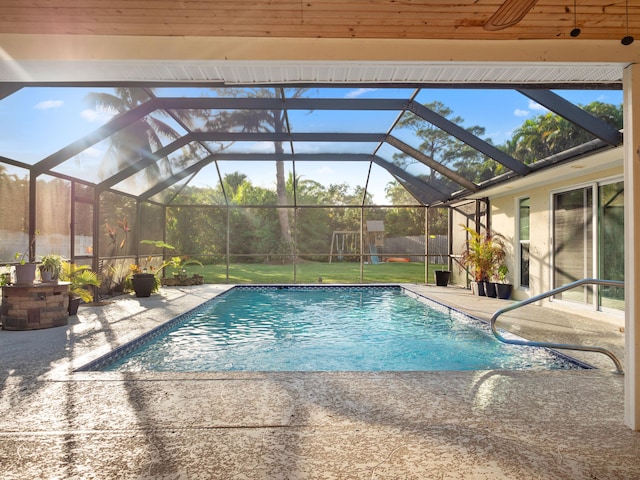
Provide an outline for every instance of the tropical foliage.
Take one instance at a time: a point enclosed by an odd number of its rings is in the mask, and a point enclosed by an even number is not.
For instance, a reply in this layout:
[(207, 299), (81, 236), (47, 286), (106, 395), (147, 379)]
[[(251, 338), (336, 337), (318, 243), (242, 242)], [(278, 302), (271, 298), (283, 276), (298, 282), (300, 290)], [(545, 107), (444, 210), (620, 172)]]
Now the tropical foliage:
[[(505, 172), (505, 167), (474, 149), (420, 117), (406, 114), (397, 125), (412, 130), (420, 142), (418, 149), (428, 157), (468, 179), (477, 183), (490, 179)], [(557, 114), (549, 112), (526, 120), (503, 145), (497, 147), (525, 164), (532, 164), (556, 154), (595, 139), (593, 135)], [(622, 106), (597, 102), (578, 106), (595, 117), (604, 121), (617, 129), (621, 129), (623, 122)], [(465, 120), (439, 101), (423, 105), (453, 123), (462, 127)], [(452, 182), (434, 169), (430, 169), (429, 174), (420, 177), (433, 185), (448, 185)], [(482, 139), (489, 144), (493, 144), (491, 139), (485, 137), (485, 129), (479, 126), (470, 126), (466, 131)], [(415, 160), (403, 153), (397, 153), (393, 160), (399, 165), (405, 167)]]
[(60, 273), (60, 281), (70, 282), (69, 289), (69, 296), (81, 298), (84, 302), (88, 303), (93, 300), (93, 294), (88, 288), (92, 286), (96, 287), (100, 286), (100, 282), (96, 273), (92, 271), (88, 265), (80, 265), (64, 261)]
[[(168, 142), (178, 139), (183, 135), (178, 130), (168, 113), (160, 110), (144, 117), (131, 125), (116, 132), (111, 136), (108, 149), (101, 164), (100, 171), (102, 179), (135, 165), (136, 171), (143, 169), (148, 180), (151, 184), (155, 183), (162, 173), (172, 172), (173, 166), (166, 157), (157, 162), (153, 160), (152, 154), (158, 150)], [(96, 92), (88, 94), (86, 100), (94, 109), (116, 115), (127, 112), (151, 100), (152, 89), (119, 87), (115, 89), (114, 93)], [(183, 122), (189, 122), (191, 115), (191, 110), (177, 110), (174, 114)]]
[[(557, 153), (582, 144), (594, 139), (595, 137), (559, 115), (549, 112), (527, 120), (513, 133), (512, 138), (505, 144), (505, 150), (516, 158), (527, 164), (534, 163)], [(587, 112), (611, 125), (617, 129), (621, 129), (623, 125), (623, 116), (622, 107), (596, 101), (581, 107)]]
[(460, 260), (463, 266), (468, 267), (475, 281), (488, 281), (497, 276), (506, 256), (505, 246), (503, 237), (497, 234), (485, 233), (480, 233), (469, 227), (462, 225), (468, 236), (466, 243), (466, 247), (463, 252)]

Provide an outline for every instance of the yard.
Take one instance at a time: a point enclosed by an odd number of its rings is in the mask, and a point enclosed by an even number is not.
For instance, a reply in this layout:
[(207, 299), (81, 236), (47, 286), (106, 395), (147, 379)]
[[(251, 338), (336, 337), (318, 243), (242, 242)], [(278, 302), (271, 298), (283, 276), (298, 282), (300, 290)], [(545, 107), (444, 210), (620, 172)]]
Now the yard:
[[(234, 263), (229, 265), (227, 281), (227, 266), (224, 264), (197, 266), (192, 265), (187, 268), (188, 274), (195, 273), (203, 275), (205, 283), (223, 283), (244, 284), (248, 283), (265, 284), (294, 283), (294, 265), (251, 264), (245, 263)], [(357, 283), (361, 283), (360, 270), (360, 264), (355, 262), (326, 263), (320, 262), (309, 262), (295, 265), (295, 283)], [(417, 262), (409, 263), (393, 263), (365, 264), (363, 270), (363, 283), (424, 283), (425, 273), (425, 264)], [(435, 283), (434, 274), (435, 270), (447, 269), (445, 265), (429, 264), (429, 272), (428, 283)]]

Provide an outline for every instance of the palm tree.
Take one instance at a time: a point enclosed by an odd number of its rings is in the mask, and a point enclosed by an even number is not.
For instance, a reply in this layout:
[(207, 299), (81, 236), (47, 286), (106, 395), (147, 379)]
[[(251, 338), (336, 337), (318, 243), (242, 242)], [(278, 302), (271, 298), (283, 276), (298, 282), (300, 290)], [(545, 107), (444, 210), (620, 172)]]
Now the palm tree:
[[(278, 110), (239, 110), (219, 112), (207, 122), (205, 128), (211, 131), (230, 131), (276, 133), (287, 132), (285, 110)], [(282, 141), (274, 141), (273, 144), (276, 157), (276, 189), (278, 206), (283, 207), (288, 206), (284, 161), (277, 158), (282, 158), (284, 151)], [(251, 98), (267, 98), (282, 97), (285, 92), (267, 88), (258, 88), (254, 89), (217, 89), (226, 96), (247, 96)], [(282, 242), (288, 245), (292, 245), (292, 239), (288, 208), (277, 208)], [(296, 88), (288, 91), (288, 98), (299, 98), (306, 92), (307, 88)]]
[(238, 190), (243, 183), (247, 180), (247, 176), (245, 174), (235, 171), (236, 172), (229, 173), (224, 176), (224, 184), (228, 186), (230, 190), (231, 197), (233, 197), (237, 194)]
[[(555, 113), (547, 113), (526, 120), (514, 133), (511, 139), (507, 141), (504, 147), (507, 152), (527, 164), (533, 163), (557, 153), (582, 144), (594, 139), (593, 135)], [(600, 119), (610, 124), (617, 129), (622, 128), (623, 120), (623, 114), (622, 107), (596, 101), (581, 107), (587, 112)]]
[[(169, 125), (158, 117), (164, 114), (159, 111), (144, 117), (128, 127), (113, 134), (110, 138), (110, 144), (101, 164), (100, 173), (102, 178), (135, 164), (148, 157), (163, 146), (163, 140), (173, 141), (183, 136)], [(92, 92), (86, 96), (86, 100), (93, 108), (117, 115), (128, 111), (150, 100), (153, 90), (149, 89), (120, 87), (114, 89), (114, 93)], [(167, 173), (171, 173), (172, 167), (168, 159), (164, 158), (160, 166), (158, 162), (154, 162), (145, 169), (146, 178), (150, 185), (155, 184), (160, 177), (162, 168)], [(191, 115), (188, 111), (180, 111), (181, 119), (187, 123)]]

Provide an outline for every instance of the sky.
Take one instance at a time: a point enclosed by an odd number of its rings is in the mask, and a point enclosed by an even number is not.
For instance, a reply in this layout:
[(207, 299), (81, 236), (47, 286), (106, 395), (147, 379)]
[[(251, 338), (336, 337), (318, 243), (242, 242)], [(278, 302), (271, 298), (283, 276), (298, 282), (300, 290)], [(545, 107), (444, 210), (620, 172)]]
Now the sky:
[[(28, 87), (0, 100), (0, 155), (32, 165), (74, 141), (90, 133), (110, 119), (112, 113), (94, 110), (85, 100), (88, 93), (108, 89), (57, 87)], [(439, 101), (464, 120), (462, 127), (481, 126), (485, 128), (485, 138), (490, 138), (494, 144), (504, 143), (525, 120), (547, 112), (544, 108), (515, 91), (503, 90), (423, 89), (414, 100), (422, 104)], [(294, 111), (289, 114), (293, 132), (329, 131), (338, 132), (367, 132), (386, 133), (398, 112), (360, 112)], [(297, 161), (296, 174), (327, 185), (348, 180), (350, 184), (364, 186), (369, 165), (335, 162), (304, 165)], [(328, 98), (409, 98), (413, 89), (334, 88), (308, 91), (309, 96)], [(100, 162), (108, 145), (104, 142), (90, 148), (79, 157), (58, 168), (59, 173), (76, 174), (80, 172), (97, 182)], [(555, 92), (574, 103), (584, 105), (597, 100), (618, 105), (622, 103), (622, 91), (567, 90)], [(350, 153), (371, 153), (374, 144), (339, 145), (315, 144), (296, 145), (296, 153), (324, 151), (340, 152), (348, 148)], [(266, 187), (274, 186), (273, 164), (254, 164), (245, 171), (254, 184)], [(377, 202), (384, 202), (384, 188), (391, 177), (381, 169), (374, 169), (369, 185)], [(235, 150), (272, 151), (272, 145), (234, 145)], [(163, 96), (184, 95), (183, 89), (161, 89), (159, 94)], [(233, 162), (220, 169), (225, 173), (241, 168), (240, 164)], [(215, 186), (216, 179), (209, 177), (200, 181), (201, 185)], [(200, 90), (195, 96), (204, 95)]]

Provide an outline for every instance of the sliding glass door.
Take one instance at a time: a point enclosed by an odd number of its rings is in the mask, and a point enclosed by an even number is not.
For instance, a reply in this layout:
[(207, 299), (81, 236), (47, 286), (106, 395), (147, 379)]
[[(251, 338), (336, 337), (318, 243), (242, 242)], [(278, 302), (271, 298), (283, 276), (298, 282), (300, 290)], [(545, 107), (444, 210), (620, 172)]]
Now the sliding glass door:
[[(596, 277), (603, 279), (624, 280), (624, 238), (623, 234), (624, 190), (623, 182), (591, 185), (553, 195), (553, 288), (584, 278)], [(620, 309), (624, 308), (624, 293), (622, 288), (584, 286), (561, 293), (554, 298), (600, 307)]]
[[(558, 287), (583, 278), (592, 277), (593, 267), (593, 202), (592, 187), (555, 194), (554, 199), (554, 237), (554, 288)], [(556, 298), (581, 303), (592, 303), (590, 287), (579, 287), (557, 295)]]

